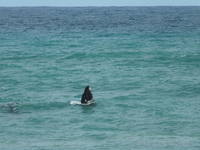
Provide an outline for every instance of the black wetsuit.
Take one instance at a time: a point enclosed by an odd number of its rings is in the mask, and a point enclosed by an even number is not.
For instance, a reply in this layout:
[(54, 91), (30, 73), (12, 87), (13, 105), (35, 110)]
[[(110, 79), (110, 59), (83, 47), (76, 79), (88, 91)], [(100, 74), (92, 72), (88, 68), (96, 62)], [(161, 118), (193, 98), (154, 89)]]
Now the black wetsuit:
[(88, 85), (85, 89), (84, 93), (82, 95), (81, 103), (86, 103), (91, 100), (93, 100), (93, 96), (91, 92), (90, 90), (89, 92), (89, 87)]

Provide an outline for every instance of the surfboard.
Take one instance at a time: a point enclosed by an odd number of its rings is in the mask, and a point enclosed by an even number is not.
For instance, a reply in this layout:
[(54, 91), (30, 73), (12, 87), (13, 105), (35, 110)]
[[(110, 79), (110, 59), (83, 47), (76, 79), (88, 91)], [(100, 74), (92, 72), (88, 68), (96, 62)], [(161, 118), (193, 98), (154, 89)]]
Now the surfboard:
[(88, 101), (87, 103), (82, 103), (79, 101), (71, 101), (70, 104), (73, 105), (90, 105), (96, 103), (96, 101), (94, 100), (90, 100), (92, 101)]

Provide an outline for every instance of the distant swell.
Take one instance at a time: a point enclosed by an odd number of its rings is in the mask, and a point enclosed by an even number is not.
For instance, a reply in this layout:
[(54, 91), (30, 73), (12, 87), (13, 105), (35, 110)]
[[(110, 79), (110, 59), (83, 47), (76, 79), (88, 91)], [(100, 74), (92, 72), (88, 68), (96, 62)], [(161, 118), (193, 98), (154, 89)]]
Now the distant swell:
[(6, 112), (11, 112), (15, 113), (15, 112), (19, 113), (28, 112), (32, 112), (36, 111), (35, 112), (39, 110), (40, 111), (44, 111), (51, 110), (53, 111), (57, 109), (62, 109), (68, 106), (69, 104), (70, 103), (57, 102), (41, 103), (24, 103), (14, 102), (10, 102), (5, 104), (0, 104), (0, 110)]

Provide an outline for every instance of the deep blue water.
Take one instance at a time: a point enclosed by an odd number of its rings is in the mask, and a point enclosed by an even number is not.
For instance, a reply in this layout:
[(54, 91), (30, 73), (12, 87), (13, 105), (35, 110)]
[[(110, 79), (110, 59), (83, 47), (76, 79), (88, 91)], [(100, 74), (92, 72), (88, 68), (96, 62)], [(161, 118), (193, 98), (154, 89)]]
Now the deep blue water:
[[(200, 144), (200, 43), (200, 7), (71, 7), (67, 8), (55, 7), (16, 7), (12, 8), (0, 7), (0, 137), (0, 149), (13, 150), (39, 150), (88, 149), (142, 149), (177, 149), (200, 149)], [(92, 86), (93, 95), (97, 103), (91, 106), (71, 105), (71, 101), (79, 101), (86, 85)]]

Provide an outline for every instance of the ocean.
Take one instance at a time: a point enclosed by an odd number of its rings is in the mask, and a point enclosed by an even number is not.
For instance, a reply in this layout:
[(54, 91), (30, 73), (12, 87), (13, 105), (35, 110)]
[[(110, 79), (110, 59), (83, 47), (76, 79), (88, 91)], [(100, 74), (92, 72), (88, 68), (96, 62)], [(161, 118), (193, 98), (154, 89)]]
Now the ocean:
[[(200, 7), (10, 7), (0, 7), (0, 140), (0, 150), (79, 150), (83, 149), (92, 150), (130, 150), (134, 149), (143, 150), (149, 149), (176, 150), (182, 150), (186, 149), (195, 150), (200, 149)], [(73, 101), (80, 102), (84, 89), (88, 85), (92, 88), (93, 96), (96, 101), (95, 105), (84, 106), (71, 103)]]

